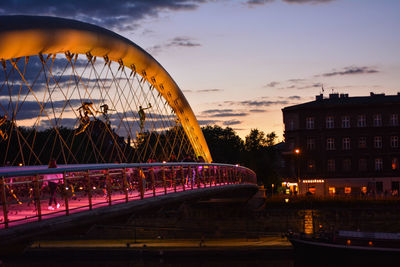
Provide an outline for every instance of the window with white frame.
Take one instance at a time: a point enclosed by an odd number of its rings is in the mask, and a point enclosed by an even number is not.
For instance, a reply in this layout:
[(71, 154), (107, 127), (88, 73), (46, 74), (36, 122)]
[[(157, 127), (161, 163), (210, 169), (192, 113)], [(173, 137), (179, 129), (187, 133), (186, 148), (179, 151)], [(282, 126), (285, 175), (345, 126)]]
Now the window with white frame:
[(326, 149), (329, 150), (335, 150), (335, 139), (333, 138), (327, 138), (326, 141)]
[(376, 158), (375, 161), (375, 171), (382, 171), (383, 169), (383, 159), (381, 158)]
[(327, 162), (327, 171), (330, 172), (334, 172), (335, 170), (335, 160), (333, 159), (328, 159)]
[(366, 115), (358, 115), (357, 120), (357, 127), (366, 127)]
[(348, 115), (342, 117), (342, 128), (350, 128), (350, 116), (346, 116)]
[(326, 119), (326, 128), (330, 129), (333, 128), (334, 128), (334, 117), (332, 116), (327, 116)]
[(315, 143), (315, 138), (310, 138), (312, 137), (308, 138), (307, 139), (307, 144), (306, 142), (307, 150), (314, 150), (316, 146)]
[(342, 165), (343, 171), (347, 172), (351, 171), (351, 159), (344, 159), (342, 163)]
[(391, 146), (391, 148), (398, 148), (399, 146), (399, 137), (397, 136), (391, 136), (390, 140)]
[(397, 126), (399, 125), (398, 114), (391, 114), (390, 117), (390, 125), (393, 126)]
[(382, 137), (380, 136), (374, 136), (374, 148), (382, 148)]
[(363, 158), (360, 158), (359, 161), (359, 165), (358, 167), (359, 171), (367, 171), (367, 159)]
[(306, 120), (306, 129), (314, 129), (315, 127), (315, 121), (314, 117), (307, 117)]
[(345, 150), (350, 150), (351, 148), (351, 141), (350, 137), (344, 137), (342, 140), (342, 149)]
[(365, 137), (359, 137), (358, 143), (358, 147), (361, 148), (366, 148), (367, 146), (367, 138)]
[(381, 114), (374, 114), (373, 117), (373, 125), (374, 127), (378, 127), (382, 126), (382, 118)]

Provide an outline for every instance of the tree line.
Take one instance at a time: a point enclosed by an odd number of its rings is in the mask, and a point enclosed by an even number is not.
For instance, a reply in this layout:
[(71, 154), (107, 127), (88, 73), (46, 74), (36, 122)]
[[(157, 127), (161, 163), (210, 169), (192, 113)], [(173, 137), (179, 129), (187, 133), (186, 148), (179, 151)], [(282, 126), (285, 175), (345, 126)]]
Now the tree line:
[(257, 178), (259, 184), (278, 184), (279, 180), (278, 169), (279, 160), (278, 153), (274, 145), (276, 144), (277, 136), (275, 132), (265, 133), (258, 129), (251, 129), (250, 133), (245, 138), (245, 140), (241, 139), (232, 128), (228, 127), (225, 128), (215, 125), (202, 127), (203, 133), (209, 147), (214, 162), (222, 163), (237, 164), (247, 167), (256, 172)]

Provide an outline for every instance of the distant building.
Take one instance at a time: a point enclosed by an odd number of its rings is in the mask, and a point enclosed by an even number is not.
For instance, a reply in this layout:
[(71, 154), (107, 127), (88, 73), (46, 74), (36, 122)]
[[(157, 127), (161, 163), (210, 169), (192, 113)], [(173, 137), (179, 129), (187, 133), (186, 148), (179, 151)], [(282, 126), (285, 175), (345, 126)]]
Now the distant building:
[(317, 96), (315, 101), (282, 108), (285, 128), (284, 134), (286, 147), (283, 153), (288, 173), (283, 179), (288, 182), (298, 183), (299, 193), (310, 193), (320, 195), (360, 195), (364, 194), (373, 195), (399, 195), (400, 171), (399, 167), (400, 153), (400, 120), (400, 92), (396, 95), (375, 94), (371, 92), (370, 96), (362, 97), (350, 97), (346, 94), (330, 94), (328, 98), (324, 98), (322, 94)]

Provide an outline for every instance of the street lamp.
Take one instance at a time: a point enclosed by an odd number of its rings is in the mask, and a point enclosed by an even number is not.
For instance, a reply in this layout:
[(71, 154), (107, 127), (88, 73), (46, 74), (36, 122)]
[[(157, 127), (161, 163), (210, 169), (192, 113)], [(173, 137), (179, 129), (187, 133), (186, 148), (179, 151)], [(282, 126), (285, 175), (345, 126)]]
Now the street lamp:
[(298, 187), (300, 184), (300, 157), (299, 159), (301, 151), (299, 148), (297, 148), (294, 150), (295, 156), (296, 154), (297, 168), (297, 177)]

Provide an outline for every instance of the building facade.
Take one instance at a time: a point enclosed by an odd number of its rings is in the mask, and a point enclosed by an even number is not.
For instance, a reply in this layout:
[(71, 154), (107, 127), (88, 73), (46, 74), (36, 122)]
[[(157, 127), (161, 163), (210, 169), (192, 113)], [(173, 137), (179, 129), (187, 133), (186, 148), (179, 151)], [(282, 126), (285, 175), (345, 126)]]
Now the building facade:
[(289, 171), (288, 177), (283, 177), (285, 181), (298, 182), (298, 193), (309, 193), (319, 195), (399, 195), (400, 171), (399, 167), (400, 153), (400, 117), (400, 92), (396, 95), (388, 95), (371, 93), (370, 96), (360, 97), (350, 97), (346, 94), (330, 94), (328, 99), (319, 94), (314, 101), (287, 107), (282, 109), (285, 128), (284, 135), (286, 147), (285, 156), (286, 165)]

